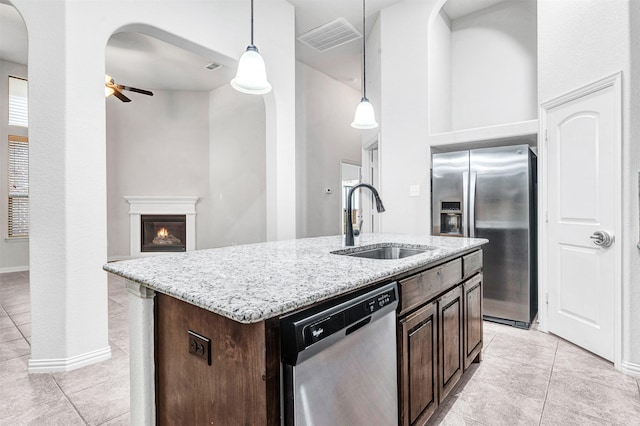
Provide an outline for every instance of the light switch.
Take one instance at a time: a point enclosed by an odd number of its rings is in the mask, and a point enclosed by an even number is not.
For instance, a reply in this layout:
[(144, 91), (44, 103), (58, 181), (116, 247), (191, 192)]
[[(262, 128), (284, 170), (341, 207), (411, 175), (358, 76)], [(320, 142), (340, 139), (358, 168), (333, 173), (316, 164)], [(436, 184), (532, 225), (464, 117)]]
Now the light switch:
[(419, 197), (420, 195), (420, 186), (418, 185), (410, 185), (409, 188), (409, 196), (412, 197)]

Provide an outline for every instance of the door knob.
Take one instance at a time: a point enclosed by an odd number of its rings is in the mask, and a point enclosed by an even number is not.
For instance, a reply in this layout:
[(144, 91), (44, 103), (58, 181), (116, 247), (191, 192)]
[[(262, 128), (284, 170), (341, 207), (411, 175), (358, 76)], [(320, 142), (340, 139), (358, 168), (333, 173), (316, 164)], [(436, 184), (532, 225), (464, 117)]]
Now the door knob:
[(595, 231), (590, 237), (593, 241), (595, 245), (604, 248), (608, 248), (613, 244), (614, 240), (614, 236), (609, 233), (610, 232), (604, 231)]

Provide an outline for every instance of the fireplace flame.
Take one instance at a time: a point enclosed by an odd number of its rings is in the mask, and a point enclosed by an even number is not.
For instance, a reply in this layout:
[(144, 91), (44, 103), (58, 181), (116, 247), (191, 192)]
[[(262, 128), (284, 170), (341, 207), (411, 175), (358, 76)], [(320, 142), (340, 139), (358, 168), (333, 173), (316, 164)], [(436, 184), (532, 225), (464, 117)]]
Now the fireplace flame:
[(166, 238), (169, 234), (168, 230), (165, 228), (160, 228), (157, 233), (157, 237), (162, 238)]

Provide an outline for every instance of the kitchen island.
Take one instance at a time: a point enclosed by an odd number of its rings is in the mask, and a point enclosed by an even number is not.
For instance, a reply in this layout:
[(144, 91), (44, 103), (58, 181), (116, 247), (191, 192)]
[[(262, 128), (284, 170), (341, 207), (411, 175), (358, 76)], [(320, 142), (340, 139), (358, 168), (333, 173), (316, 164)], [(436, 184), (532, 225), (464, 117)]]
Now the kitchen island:
[[(235, 246), (138, 259), (106, 264), (103, 269), (125, 278), (130, 297), (131, 424), (156, 424), (156, 403), (159, 424), (166, 420), (166, 411), (171, 410), (174, 416), (178, 406), (190, 406), (194, 418), (222, 421), (233, 417), (245, 424), (279, 424), (279, 316), (375, 284), (412, 277), (427, 269), (478, 250), (488, 240), (476, 239), (380, 234), (369, 234), (358, 237), (355, 247), (345, 248), (342, 236), (312, 238)], [(360, 251), (366, 246), (383, 246), (391, 243), (405, 247), (428, 247), (428, 251), (401, 259), (385, 260), (354, 257), (331, 253), (337, 251)], [(410, 313), (416, 306), (405, 305), (404, 313)], [(228, 417), (212, 418), (212, 411)], [(172, 421), (187, 420), (172, 417)], [(462, 279), (462, 270), (456, 284)], [(196, 336), (187, 334), (190, 329)]]

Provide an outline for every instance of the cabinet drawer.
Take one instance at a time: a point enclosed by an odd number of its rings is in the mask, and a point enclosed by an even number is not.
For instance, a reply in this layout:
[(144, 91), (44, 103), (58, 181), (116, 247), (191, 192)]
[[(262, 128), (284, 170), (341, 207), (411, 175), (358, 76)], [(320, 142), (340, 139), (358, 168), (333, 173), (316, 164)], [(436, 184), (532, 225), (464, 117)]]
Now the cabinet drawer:
[(400, 291), (401, 295), (400, 302), (400, 313), (405, 312), (433, 298), (462, 279), (462, 259), (456, 259), (454, 260), (411, 277), (400, 282)]
[(477, 251), (469, 254), (462, 257), (463, 265), (463, 275), (465, 278), (471, 275), (482, 268), (482, 249)]

